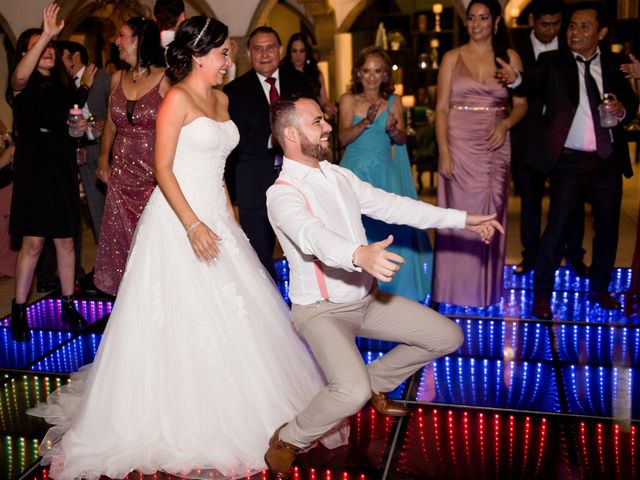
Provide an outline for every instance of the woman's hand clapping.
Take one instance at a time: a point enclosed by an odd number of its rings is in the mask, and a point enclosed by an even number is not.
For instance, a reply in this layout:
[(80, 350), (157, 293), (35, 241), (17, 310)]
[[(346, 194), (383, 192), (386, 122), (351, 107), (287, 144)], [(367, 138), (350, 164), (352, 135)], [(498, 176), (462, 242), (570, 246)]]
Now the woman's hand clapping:
[(629, 57), (632, 63), (624, 64), (620, 66), (620, 70), (626, 74), (626, 78), (632, 78), (630, 79), (640, 80), (640, 61), (633, 55), (629, 53)]
[(366, 114), (367, 121), (371, 124), (374, 122), (377, 116), (379, 108), (380, 103), (381, 102), (377, 101), (373, 103), (369, 106), (369, 107)]
[(197, 257), (202, 260), (211, 261), (215, 260), (220, 253), (220, 250), (216, 242), (220, 242), (221, 238), (202, 222), (198, 222), (194, 227), (191, 227), (187, 234), (192, 247)]

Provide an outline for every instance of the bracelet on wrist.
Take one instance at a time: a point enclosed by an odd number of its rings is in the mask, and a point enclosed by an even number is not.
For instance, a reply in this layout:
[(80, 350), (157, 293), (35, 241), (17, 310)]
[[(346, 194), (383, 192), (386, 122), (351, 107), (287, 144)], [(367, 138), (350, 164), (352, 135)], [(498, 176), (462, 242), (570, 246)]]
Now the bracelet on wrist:
[(200, 220), (197, 220), (197, 221), (186, 228), (186, 231), (187, 237), (191, 231), (196, 227), (202, 223)]

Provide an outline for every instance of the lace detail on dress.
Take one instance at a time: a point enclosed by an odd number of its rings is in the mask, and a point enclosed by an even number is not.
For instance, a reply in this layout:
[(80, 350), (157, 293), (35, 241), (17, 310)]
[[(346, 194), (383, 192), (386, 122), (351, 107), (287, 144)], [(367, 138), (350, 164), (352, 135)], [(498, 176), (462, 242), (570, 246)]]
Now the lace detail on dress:
[(237, 287), (235, 282), (229, 282), (222, 287), (222, 296), (229, 299), (232, 303), (232, 307), (236, 312), (239, 316), (244, 317), (247, 313), (245, 307), (245, 302), (242, 296), (238, 295)]

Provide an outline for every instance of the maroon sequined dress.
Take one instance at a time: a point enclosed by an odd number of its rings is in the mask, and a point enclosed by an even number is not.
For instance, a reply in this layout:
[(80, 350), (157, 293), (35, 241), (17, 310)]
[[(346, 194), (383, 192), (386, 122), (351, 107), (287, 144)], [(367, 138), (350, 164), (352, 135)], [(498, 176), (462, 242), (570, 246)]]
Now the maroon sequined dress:
[(136, 101), (132, 114), (127, 115), (127, 101), (120, 83), (112, 94), (110, 111), (111, 117), (117, 128), (117, 132), (112, 151), (111, 175), (108, 186), (94, 270), (94, 282), (99, 289), (111, 295), (116, 294), (122, 278), (134, 233), (141, 214), (156, 185), (153, 168), (156, 117), (162, 98), (159, 92), (161, 80), (156, 86)]

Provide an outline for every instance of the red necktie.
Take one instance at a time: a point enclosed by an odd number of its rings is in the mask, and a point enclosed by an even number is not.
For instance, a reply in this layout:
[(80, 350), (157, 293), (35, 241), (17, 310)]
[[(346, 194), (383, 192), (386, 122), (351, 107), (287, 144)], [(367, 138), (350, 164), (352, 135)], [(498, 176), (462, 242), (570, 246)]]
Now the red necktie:
[(276, 87), (276, 78), (272, 77), (270, 77), (265, 80), (270, 85), (269, 96), (269, 101), (270, 105), (272, 105), (279, 100), (279, 95), (278, 91)]

